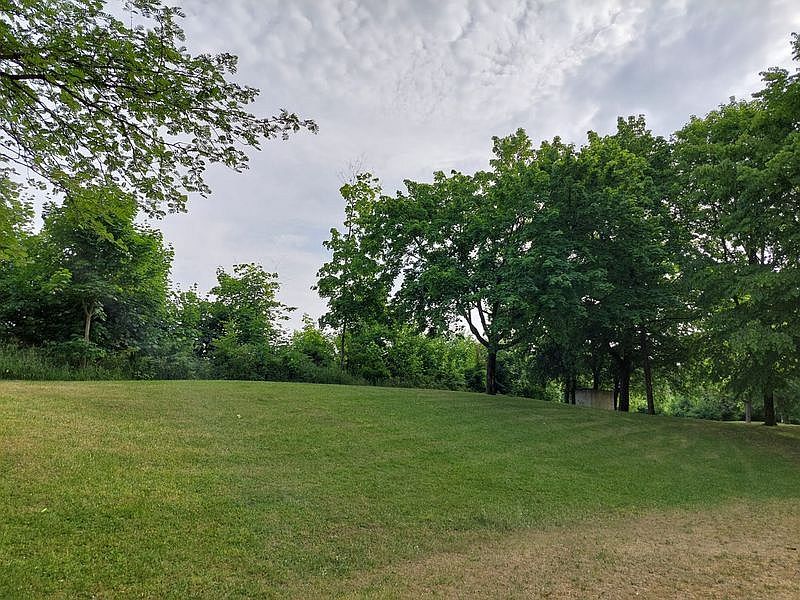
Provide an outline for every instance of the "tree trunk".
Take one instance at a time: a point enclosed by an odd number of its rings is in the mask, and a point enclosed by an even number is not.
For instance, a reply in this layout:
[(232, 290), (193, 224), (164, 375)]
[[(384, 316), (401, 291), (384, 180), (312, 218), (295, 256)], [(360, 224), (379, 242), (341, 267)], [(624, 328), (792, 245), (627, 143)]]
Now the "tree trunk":
[(497, 359), (497, 350), (493, 349), (488, 349), (486, 368), (486, 393), (490, 395), (496, 395), (497, 391), (496, 373)]
[(344, 371), (345, 361), (345, 343), (346, 327), (346, 323), (343, 323), (342, 325), (340, 347), (340, 371)]
[(776, 426), (774, 396), (774, 392), (770, 390), (764, 392), (763, 398), (764, 402), (764, 424), (768, 426)]
[(615, 410), (625, 412), (629, 412), (630, 402), (630, 381), (632, 368), (630, 355), (620, 352), (612, 352), (612, 358), (615, 364), (614, 375), (615, 380), (614, 391), (614, 402)]
[(90, 340), (90, 335), (93, 313), (93, 308), (89, 308), (89, 305), (84, 303), (84, 341), (89, 344)]
[(600, 371), (599, 367), (595, 367), (593, 370), (593, 385), (592, 389), (597, 392), (600, 388)]
[(631, 372), (630, 359), (626, 358), (620, 361), (620, 380), (619, 391), (618, 410), (624, 412), (629, 412), (630, 404), (630, 384)]
[(90, 342), (90, 338), (92, 319), (94, 311), (94, 303), (83, 302), (84, 318), (84, 340), (87, 346), (83, 351), (83, 356), (81, 362), (82, 368), (86, 369), (88, 365), (88, 345)]
[(577, 384), (577, 377), (572, 374), (566, 374), (564, 377), (564, 403), (569, 404), (575, 404), (575, 395)]
[(745, 401), (745, 422), (747, 423), (751, 423), (752, 417), (752, 401), (748, 399), (748, 400)]
[(652, 372), (649, 353), (649, 347), (648, 338), (646, 333), (643, 329), (641, 332), (641, 342), (644, 373), (644, 379), (646, 391), (647, 405), (647, 413), (651, 415), (655, 414), (653, 389), (652, 380)]

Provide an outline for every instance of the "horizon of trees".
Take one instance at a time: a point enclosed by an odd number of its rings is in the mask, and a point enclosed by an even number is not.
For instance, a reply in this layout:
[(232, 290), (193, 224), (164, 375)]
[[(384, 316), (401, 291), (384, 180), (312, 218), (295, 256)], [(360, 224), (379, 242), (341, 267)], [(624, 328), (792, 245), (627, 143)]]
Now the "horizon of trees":
[[(649, 132), (643, 115), (619, 119), (615, 133), (602, 136), (590, 131), (582, 146), (555, 138), (535, 145), (523, 129), (494, 140), (489, 168), (470, 174), (436, 172), (430, 182), (409, 181), (395, 196), (384, 195), (376, 176), (360, 172), (341, 188), (345, 213), (344, 226), (323, 243), (332, 256), (321, 268), (315, 288), (330, 308), (317, 324), (305, 317), (301, 330), (288, 333), (283, 324), (292, 309), (278, 301), (279, 277), (254, 262), (217, 270), (217, 284), (208, 292), (171, 290), (169, 276), (173, 255), (157, 229), (136, 223), (137, 216), (185, 210), (188, 192), (209, 192), (202, 175), (210, 162), (246, 169), (248, 148), (316, 125), (284, 110), (276, 117), (257, 117), (247, 110), (259, 91), (229, 82), (237, 57), (228, 54), (192, 56), (182, 47), (181, 12), (156, 0), (128, 0), (131, 26), (105, 11), (105, 2), (92, 0), (11, 3), (0, 17), (0, 327), (2, 376), (130, 377), (272, 379), (441, 387), (574, 400), (578, 386), (613, 389), (616, 409), (723, 417), (739, 415), (739, 402), (754, 403), (768, 425), (798, 414), (800, 375), (800, 73), (774, 68), (763, 72), (763, 87), (749, 100), (731, 100), (702, 117), (694, 116), (668, 139)], [(32, 232), (31, 193), (48, 193), (41, 231)], [(800, 62), (800, 36), (792, 34), (793, 57)]]
[[(535, 147), (523, 130), (494, 140), (490, 169), (472, 174), (435, 172), (431, 183), (405, 181), (405, 190), (387, 197), (372, 174), (363, 173), (341, 189), (346, 203), (345, 232), (333, 229), (326, 245), (333, 255), (320, 271), (319, 293), (328, 300), (330, 309), (321, 322), (338, 328), (342, 339), (349, 330), (394, 318), (436, 334), (463, 322), (485, 351), (485, 392), (498, 393), (498, 356), (523, 353), (535, 357), (529, 368), (541, 382), (561, 380), (565, 401), (574, 403), (577, 383), (591, 381), (592, 388), (613, 387), (615, 408), (626, 412), (630, 407), (632, 375), (640, 369), (648, 414), (656, 413), (654, 373), (679, 372), (697, 384), (716, 386), (749, 403), (758, 398), (766, 424), (775, 425), (777, 401), (783, 414), (796, 409), (800, 359), (800, 73), (774, 68), (762, 73), (764, 87), (746, 101), (732, 99), (702, 118), (694, 116), (668, 139), (650, 133), (643, 116), (619, 118), (616, 133), (603, 136), (591, 132), (579, 148), (556, 137)], [(800, 61), (800, 36), (792, 34), (794, 60)]]

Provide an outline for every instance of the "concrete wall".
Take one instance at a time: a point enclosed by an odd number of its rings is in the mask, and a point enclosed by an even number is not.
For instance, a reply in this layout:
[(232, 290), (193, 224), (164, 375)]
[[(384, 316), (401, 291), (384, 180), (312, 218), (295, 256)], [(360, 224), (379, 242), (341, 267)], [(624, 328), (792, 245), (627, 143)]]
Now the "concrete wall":
[(588, 406), (594, 408), (599, 408), (609, 410), (613, 410), (613, 392), (604, 390), (581, 389), (577, 389), (575, 395), (575, 405)]

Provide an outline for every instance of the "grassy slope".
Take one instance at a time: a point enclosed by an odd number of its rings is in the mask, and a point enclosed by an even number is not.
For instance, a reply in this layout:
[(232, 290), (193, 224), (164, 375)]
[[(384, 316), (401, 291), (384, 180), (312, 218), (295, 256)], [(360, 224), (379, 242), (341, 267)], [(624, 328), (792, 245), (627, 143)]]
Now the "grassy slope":
[(84, 596), (145, 597), (244, 597), (284, 592), (312, 578), (321, 586), (403, 559), (413, 559), (520, 529), (549, 527), (616, 513), (635, 513), (667, 507), (706, 508), (731, 501), (800, 498), (800, 427), (767, 428), (602, 412), (528, 400), (461, 393), (310, 385), (224, 382), (0, 383), (0, 597)]

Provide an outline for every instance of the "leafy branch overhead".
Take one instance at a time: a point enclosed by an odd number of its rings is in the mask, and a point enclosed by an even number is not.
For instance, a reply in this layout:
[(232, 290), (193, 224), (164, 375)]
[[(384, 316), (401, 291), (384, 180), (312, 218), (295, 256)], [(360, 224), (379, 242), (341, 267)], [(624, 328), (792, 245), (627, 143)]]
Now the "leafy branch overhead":
[(247, 167), (246, 147), (258, 148), (265, 139), (285, 138), (303, 128), (316, 133), (317, 125), (283, 109), (277, 116), (257, 117), (247, 110), (260, 91), (227, 80), (236, 70), (237, 58), (228, 53), (191, 55), (183, 45), (184, 34), (178, 22), (184, 15), (178, 8), (163, 6), (160, 0), (132, 0), (125, 3), (131, 26), (108, 12), (102, 0), (6, 0), (0, 13), (0, 161), (15, 168), (22, 177), (31, 172), (48, 181), (55, 190), (69, 195), (84, 187), (108, 187), (132, 196), (143, 210), (152, 215), (184, 210), (188, 192), (209, 193), (203, 174), (209, 163), (221, 163), (237, 171)]

